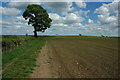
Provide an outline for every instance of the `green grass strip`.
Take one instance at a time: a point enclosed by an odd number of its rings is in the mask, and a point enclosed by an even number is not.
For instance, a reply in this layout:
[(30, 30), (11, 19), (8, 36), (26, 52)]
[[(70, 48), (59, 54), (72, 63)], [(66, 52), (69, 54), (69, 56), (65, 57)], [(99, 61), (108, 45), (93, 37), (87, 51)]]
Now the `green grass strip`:
[(7, 54), (3, 56), (4, 61), (3, 64), (7, 62), (17, 55), (18, 56), (19, 56), (17, 60), (3, 72), (2, 77), (5, 78), (26, 78), (30, 77), (30, 73), (31, 74), (33, 69), (36, 65), (36, 59), (40, 50), (45, 43), (45, 38), (40, 38), (33, 40), (30, 42), (11, 52), (10, 54), (6, 53)]

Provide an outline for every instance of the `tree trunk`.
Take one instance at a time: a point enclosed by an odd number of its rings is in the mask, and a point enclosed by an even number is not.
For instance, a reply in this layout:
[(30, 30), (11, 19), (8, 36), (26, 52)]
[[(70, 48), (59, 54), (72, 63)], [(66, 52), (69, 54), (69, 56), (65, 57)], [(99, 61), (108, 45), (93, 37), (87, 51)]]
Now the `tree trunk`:
[(38, 38), (37, 37), (37, 31), (35, 29), (34, 33), (34, 37)]

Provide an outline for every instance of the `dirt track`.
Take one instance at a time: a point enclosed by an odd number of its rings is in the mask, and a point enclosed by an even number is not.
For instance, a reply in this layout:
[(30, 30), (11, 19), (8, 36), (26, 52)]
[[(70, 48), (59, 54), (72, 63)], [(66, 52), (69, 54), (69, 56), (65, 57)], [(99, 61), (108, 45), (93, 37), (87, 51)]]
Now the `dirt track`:
[(42, 49), (38, 57), (37, 61), (38, 67), (36, 67), (31, 76), (33, 78), (110, 78), (117, 77), (118, 65), (117, 64), (117, 45), (116, 47), (108, 46), (106, 44), (106, 46), (99, 44), (89, 43), (84, 41), (73, 39), (64, 39), (55, 38), (51, 39), (48, 39), (46, 44)]

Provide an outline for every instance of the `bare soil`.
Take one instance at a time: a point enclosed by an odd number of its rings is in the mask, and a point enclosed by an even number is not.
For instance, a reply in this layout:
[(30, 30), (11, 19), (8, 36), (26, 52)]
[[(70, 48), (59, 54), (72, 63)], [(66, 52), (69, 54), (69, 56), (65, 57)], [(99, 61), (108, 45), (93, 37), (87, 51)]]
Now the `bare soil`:
[(117, 45), (116, 43), (116, 47), (108, 46), (103, 43), (105, 45), (103, 45), (100, 43), (96, 44), (80, 40), (74, 39), (63, 39), (55, 38), (53, 39), (48, 39), (46, 44), (42, 49), (38, 57), (37, 62), (38, 67), (36, 67), (31, 76), (33, 78), (114, 78), (118, 77), (118, 50)]
[(48, 49), (47, 42), (46, 44), (42, 49), (37, 59), (37, 66), (34, 71), (32, 75), (30, 76), (33, 78), (52, 78), (50, 66), (50, 63), (48, 55)]

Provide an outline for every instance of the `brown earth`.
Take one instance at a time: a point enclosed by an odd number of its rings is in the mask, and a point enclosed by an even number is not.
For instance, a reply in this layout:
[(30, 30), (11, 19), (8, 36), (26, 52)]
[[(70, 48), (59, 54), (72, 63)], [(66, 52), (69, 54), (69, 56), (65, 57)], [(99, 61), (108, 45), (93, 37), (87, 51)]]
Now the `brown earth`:
[(36, 67), (31, 76), (33, 78), (113, 78), (118, 77), (118, 73), (117, 75), (118, 69), (118, 57), (117, 53), (118, 51), (117, 44), (113, 46), (110, 46), (106, 44), (103, 42), (103, 44), (99, 43), (95, 44), (97, 43), (81, 40), (75, 39), (70, 39), (50, 38), (52, 39), (48, 39), (46, 44), (42, 49), (38, 57), (37, 62), (38, 67)]
[(37, 62), (37, 66), (39, 67), (36, 67), (32, 75), (30, 76), (33, 78), (52, 78), (51, 71), (50, 67), (51, 69), (50, 64), (50, 63), (48, 55), (48, 49), (47, 42), (46, 44), (42, 49), (38, 57)]

